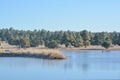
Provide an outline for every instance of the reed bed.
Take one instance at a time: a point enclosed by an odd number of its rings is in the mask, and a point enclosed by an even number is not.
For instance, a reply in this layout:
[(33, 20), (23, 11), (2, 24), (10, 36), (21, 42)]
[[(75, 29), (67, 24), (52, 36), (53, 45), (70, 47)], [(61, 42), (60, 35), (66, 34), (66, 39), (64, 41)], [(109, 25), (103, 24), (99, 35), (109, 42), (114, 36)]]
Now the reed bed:
[(42, 54), (40, 53), (45, 54), (47, 54), (54, 53), (52, 54), (59, 53), (59, 50), (57, 49), (44, 49), (30, 48), (25, 48), (27, 49), (23, 48), (19, 49), (18, 48), (14, 48), (12, 49), (0, 49), (0, 53), (7, 53), (5, 52), (10, 53), (27, 53), (38, 54)]
[(3, 56), (8, 57), (15, 57), (13, 56), (18, 57), (16, 56), (21, 57), (31, 57), (42, 58), (55, 59), (65, 59), (66, 58), (62, 53), (61, 55), (59, 49), (46, 49), (32, 48), (25, 48), (27, 49), (23, 48), (19, 49), (17, 48), (13, 48), (11, 49), (0, 49), (0, 57), (5, 57)]

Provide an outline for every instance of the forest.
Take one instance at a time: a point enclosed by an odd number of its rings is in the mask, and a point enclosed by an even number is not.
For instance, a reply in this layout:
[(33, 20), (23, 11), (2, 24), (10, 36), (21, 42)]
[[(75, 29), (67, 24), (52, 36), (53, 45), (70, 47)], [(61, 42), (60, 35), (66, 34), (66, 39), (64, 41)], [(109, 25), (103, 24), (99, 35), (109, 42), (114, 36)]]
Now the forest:
[(44, 45), (45, 47), (52, 48), (58, 48), (62, 46), (60, 45), (65, 45), (65, 47), (84, 47), (82, 46), (86, 47), (90, 45), (100, 45), (106, 48), (108, 48), (113, 45), (120, 45), (120, 33), (118, 32), (92, 32), (85, 30), (77, 32), (77, 31), (48, 31), (43, 29), (41, 30), (32, 30), (34, 31), (28, 30), (18, 30), (11, 28), (7, 29), (0, 29), (0, 41), (5, 41), (11, 45), (16, 45), (22, 48), (36, 47), (40, 45)]

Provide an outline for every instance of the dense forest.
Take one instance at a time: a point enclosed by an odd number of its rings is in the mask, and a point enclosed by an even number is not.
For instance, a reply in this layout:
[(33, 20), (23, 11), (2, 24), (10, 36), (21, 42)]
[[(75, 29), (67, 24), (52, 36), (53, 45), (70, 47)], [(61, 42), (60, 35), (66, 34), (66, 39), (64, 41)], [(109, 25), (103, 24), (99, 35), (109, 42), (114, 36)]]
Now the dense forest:
[(12, 28), (8, 28), (10, 29), (0, 29), (0, 41), (5, 41), (12, 45), (16, 45), (23, 48), (34, 47), (36, 47), (40, 45), (44, 45), (45, 47), (52, 48), (57, 48), (61, 46), (61, 45), (65, 45), (65, 47), (80, 47), (84, 46), (86, 47), (90, 45), (100, 45), (106, 48), (108, 48), (113, 45), (120, 45), (120, 33), (118, 32), (90, 32), (86, 30), (80, 31), (81, 32), (69, 31), (47, 31), (43, 29), (41, 30), (36, 30), (32, 31), (28, 30), (24, 31), (25, 30), (16, 30)]

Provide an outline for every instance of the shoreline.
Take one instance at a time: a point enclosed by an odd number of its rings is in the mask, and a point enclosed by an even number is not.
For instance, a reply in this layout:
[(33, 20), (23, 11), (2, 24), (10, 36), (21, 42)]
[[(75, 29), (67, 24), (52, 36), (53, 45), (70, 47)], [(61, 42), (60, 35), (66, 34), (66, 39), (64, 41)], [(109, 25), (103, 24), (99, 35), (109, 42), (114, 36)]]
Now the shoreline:
[(104, 50), (108, 51), (113, 50), (120, 50), (120, 46), (117, 46), (111, 47), (108, 49), (106, 49), (101, 46), (87, 46), (89, 47), (84, 48), (86, 47), (72, 48), (64, 48), (52, 49), (48, 49), (34, 48), (25, 48), (27, 49), (21, 48), (22, 49), (15, 48), (9, 49), (11, 48), (7, 49), (9, 48), (0, 48), (0, 57), (28, 57), (33, 58), (48, 59), (66, 59), (67, 57), (63, 54), (60, 53), (60, 51), (72, 51), (87, 50)]
[(46, 55), (42, 54), (37, 54), (33, 53), (35, 54), (27, 53), (18, 53), (20, 54), (16, 53), (0, 53), (0, 57), (21, 57), (28, 58), (32, 58), (45, 59), (66, 59), (66, 57), (64, 55), (60, 54), (50, 54)]
[(103, 48), (105, 47), (99, 46), (87, 46), (89, 47), (84, 48), (86, 47), (73, 48), (61, 48), (60, 50), (66, 51), (70, 51), (83, 50), (109, 50), (107, 51), (112, 50), (120, 50), (120, 46), (117, 46), (111, 47), (107, 49)]

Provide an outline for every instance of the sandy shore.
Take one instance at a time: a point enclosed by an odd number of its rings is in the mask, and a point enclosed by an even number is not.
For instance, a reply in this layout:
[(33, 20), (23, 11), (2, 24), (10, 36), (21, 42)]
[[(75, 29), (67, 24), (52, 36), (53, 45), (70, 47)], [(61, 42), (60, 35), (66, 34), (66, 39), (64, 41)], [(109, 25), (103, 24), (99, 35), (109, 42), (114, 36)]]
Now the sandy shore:
[(83, 50), (120, 50), (120, 46), (115, 46), (108, 48), (110, 49), (105, 49), (104, 47), (100, 46), (87, 46), (89, 47), (84, 48), (86, 47), (72, 48), (66, 48), (52, 49), (48, 49), (34, 48), (25, 48), (27, 49), (21, 48), (22, 49), (14, 48), (0, 48), (0, 57), (29, 57), (38, 58), (53, 59), (66, 59), (66, 56), (62, 54), (60, 54), (60, 51), (66, 50), (70, 51)]
[(107, 49), (103, 48), (105, 47), (99, 46), (87, 46), (89, 47), (84, 48), (86, 47), (73, 48), (63, 48), (59, 50), (70, 50), (68, 51), (72, 50), (70, 51), (77, 50), (120, 50), (120, 46), (117, 46), (111, 47)]

